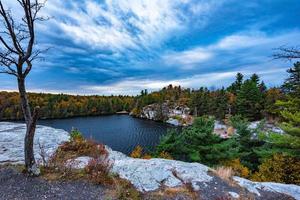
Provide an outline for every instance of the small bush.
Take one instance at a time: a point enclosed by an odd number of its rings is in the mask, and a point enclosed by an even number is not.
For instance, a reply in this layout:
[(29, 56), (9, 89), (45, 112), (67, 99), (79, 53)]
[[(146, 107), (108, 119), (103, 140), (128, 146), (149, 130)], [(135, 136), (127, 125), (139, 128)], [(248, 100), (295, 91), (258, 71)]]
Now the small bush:
[(71, 139), (72, 141), (77, 140), (83, 140), (84, 139), (81, 132), (77, 129), (72, 129), (71, 133), (70, 134)]
[(96, 159), (101, 158), (108, 158), (108, 153), (103, 144), (99, 144), (91, 140), (86, 140), (81, 137), (75, 137), (69, 141), (62, 144), (57, 150), (50, 158), (48, 164), (43, 169), (44, 175), (51, 176), (50, 179), (75, 179), (79, 177), (86, 176), (81, 172), (84, 170), (76, 170), (72, 169), (70, 165), (67, 164), (70, 160), (82, 156), (87, 156), (92, 157)]
[(146, 154), (142, 156), (142, 159), (151, 159), (153, 157), (151, 156), (152, 155)]
[(160, 151), (159, 158), (167, 159), (172, 160), (173, 160), (173, 158), (168, 152), (162, 151), (161, 153)]
[(113, 179), (110, 175), (110, 171), (112, 167), (112, 163), (108, 160), (108, 156), (106, 155), (95, 158), (89, 161), (88, 165), (85, 168), (85, 172), (88, 174), (89, 180), (97, 184), (113, 185)]
[(287, 155), (281, 154), (275, 154), (272, 158), (268, 159), (265, 160), (259, 167), (259, 171), (255, 173), (252, 177), (252, 180), (257, 181), (261, 181), (276, 182), (290, 184), (300, 184), (300, 159), (296, 157), (292, 157)]
[(114, 190), (110, 192), (112, 193), (107, 195), (112, 197), (112, 199), (129, 200), (141, 200), (142, 198), (141, 194), (136, 190), (132, 184), (125, 180), (119, 178), (115, 178), (114, 181)]
[(231, 167), (234, 173), (234, 175), (246, 178), (248, 178), (250, 174), (250, 170), (248, 168), (241, 164), (240, 159), (235, 159), (233, 160), (224, 162), (224, 165), (228, 167)]
[(81, 139), (77, 138), (76, 140), (73, 140), (66, 142), (60, 146), (57, 152), (58, 157), (59, 156), (61, 155), (63, 156), (69, 154), (69, 155), (73, 155), (73, 157), (86, 156), (94, 157), (95, 158), (104, 154), (108, 154), (107, 153), (103, 144), (99, 144), (94, 141), (90, 140)]
[(224, 180), (225, 180), (229, 181), (233, 175), (233, 171), (231, 167), (225, 167), (221, 166), (223, 167), (217, 167), (214, 172), (215, 172), (215, 174)]
[(139, 145), (135, 147), (135, 148), (130, 155), (130, 157), (135, 158), (142, 158), (143, 154), (143, 148)]

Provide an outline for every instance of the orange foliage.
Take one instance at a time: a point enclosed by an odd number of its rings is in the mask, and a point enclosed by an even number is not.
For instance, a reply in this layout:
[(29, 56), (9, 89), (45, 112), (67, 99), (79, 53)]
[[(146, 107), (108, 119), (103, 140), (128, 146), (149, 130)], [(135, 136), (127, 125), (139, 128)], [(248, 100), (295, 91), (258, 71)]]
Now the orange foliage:
[(130, 157), (135, 158), (142, 158), (143, 148), (139, 145), (135, 147), (135, 148), (130, 155)]

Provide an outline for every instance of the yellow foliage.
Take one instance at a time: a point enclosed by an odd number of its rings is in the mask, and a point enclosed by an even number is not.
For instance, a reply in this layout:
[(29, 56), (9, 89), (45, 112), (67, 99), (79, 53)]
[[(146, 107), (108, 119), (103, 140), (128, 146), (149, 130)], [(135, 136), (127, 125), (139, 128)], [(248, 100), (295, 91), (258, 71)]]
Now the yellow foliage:
[(142, 156), (143, 148), (139, 145), (135, 147), (135, 148), (130, 155), (130, 157), (135, 158), (142, 158)]
[(151, 156), (152, 155), (146, 154), (142, 156), (142, 159), (151, 159), (153, 157)]
[(231, 167), (234, 172), (235, 175), (240, 176), (246, 178), (248, 178), (250, 174), (250, 170), (246, 167), (241, 164), (240, 159), (233, 159), (235, 160), (228, 161), (223, 164), (226, 166)]
[(160, 158), (166, 159), (173, 160), (173, 158), (168, 152), (162, 151), (159, 155)]
[(251, 178), (252, 180), (257, 181), (261, 181), (276, 182), (290, 184), (300, 184), (300, 159), (298, 158), (285, 155), (281, 154), (275, 154), (272, 158), (265, 160), (259, 167), (259, 171), (254, 174)]

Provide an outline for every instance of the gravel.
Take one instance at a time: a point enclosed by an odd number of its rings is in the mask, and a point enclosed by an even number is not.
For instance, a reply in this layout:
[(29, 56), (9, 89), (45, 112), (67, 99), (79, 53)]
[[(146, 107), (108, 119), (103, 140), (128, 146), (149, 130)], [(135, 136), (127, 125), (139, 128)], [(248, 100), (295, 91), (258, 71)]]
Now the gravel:
[(29, 200), (52, 199), (59, 200), (61, 199), (66, 200), (70, 200), (105, 199), (105, 188), (98, 185), (94, 185), (83, 181), (61, 182), (49, 182), (40, 178), (34, 178), (28, 177), (20, 173), (13, 169), (8, 168), (0, 169), (0, 200)]

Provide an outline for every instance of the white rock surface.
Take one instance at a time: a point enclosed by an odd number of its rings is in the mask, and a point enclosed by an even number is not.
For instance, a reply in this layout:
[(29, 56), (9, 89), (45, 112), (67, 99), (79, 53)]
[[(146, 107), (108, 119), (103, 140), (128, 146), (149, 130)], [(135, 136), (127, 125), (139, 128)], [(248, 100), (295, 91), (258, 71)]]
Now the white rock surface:
[(257, 194), (259, 197), (260, 195), (259, 189), (260, 190), (268, 191), (272, 192), (276, 192), (286, 194), (291, 196), (297, 200), (300, 200), (300, 186), (295, 185), (291, 184), (285, 184), (269, 182), (253, 182), (249, 180), (239, 177), (234, 177), (233, 179), (242, 187), (246, 188), (248, 191)]
[(166, 123), (176, 126), (180, 126), (180, 122), (176, 119), (170, 118), (166, 121)]
[(240, 198), (240, 195), (235, 192), (228, 192), (228, 193), (232, 198), (236, 199)]
[(227, 130), (228, 127), (224, 124), (219, 121), (216, 120), (214, 126), (215, 131), (217, 129), (222, 129)]
[[(6, 122), (0, 122), (0, 164), (8, 163), (12, 163), (19, 164), (24, 163), (24, 140), (26, 129), (26, 124)], [(53, 154), (59, 145), (64, 142), (69, 140), (69, 135), (66, 131), (49, 127), (43, 126), (38, 125), (36, 131), (34, 143), (34, 150), (36, 160), (41, 160), (40, 152), (39, 143), (43, 146), (46, 154), (46, 159)]]
[(84, 156), (80, 157), (79, 157), (75, 159), (71, 159), (66, 162), (66, 166), (71, 168), (74, 169), (82, 169), (86, 167), (89, 163), (91, 159), (93, 159), (92, 157)]
[(155, 190), (164, 185), (170, 187), (174, 187), (181, 186), (185, 183), (191, 183), (195, 191), (200, 189), (198, 185), (200, 183), (207, 182), (211, 181), (213, 177), (209, 176), (207, 172), (210, 169), (206, 166), (198, 163), (189, 163), (178, 161), (162, 159), (152, 159), (148, 160), (142, 159), (137, 159), (131, 158), (119, 152), (114, 151), (109, 148), (107, 148), (109, 152), (109, 159), (113, 162), (113, 166), (112, 171), (120, 176), (120, 177), (128, 180), (140, 191), (146, 192)]

